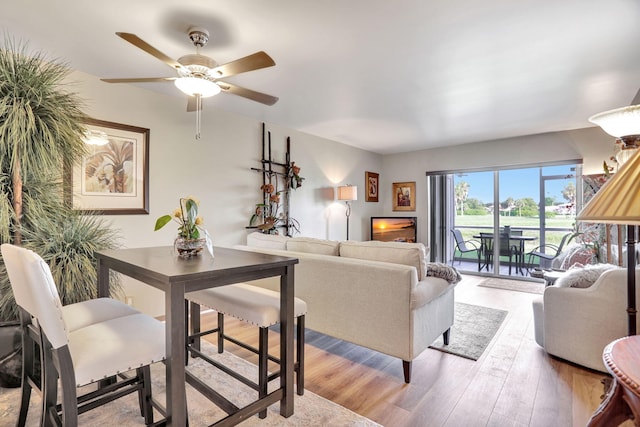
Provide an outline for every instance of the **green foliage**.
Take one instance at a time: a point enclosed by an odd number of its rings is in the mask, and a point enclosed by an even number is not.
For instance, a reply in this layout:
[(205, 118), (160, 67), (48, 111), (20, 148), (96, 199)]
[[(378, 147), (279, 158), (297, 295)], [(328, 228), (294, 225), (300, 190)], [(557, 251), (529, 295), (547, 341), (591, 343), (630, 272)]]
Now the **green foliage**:
[[(105, 225), (102, 217), (81, 215), (74, 211), (62, 209), (50, 215), (39, 217), (30, 229), (25, 231), (24, 236), (23, 246), (35, 250), (50, 265), (53, 277), (59, 287), (60, 296), (64, 304), (76, 303), (91, 298), (96, 298), (97, 292), (96, 250), (117, 248), (118, 232)], [(117, 295), (119, 289), (116, 285), (113, 295)]]
[(6, 39), (0, 51), (0, 162), (4, 171), (15, 172), (18, 168), (23, 177), (24, 185), (28, 185), (27, 178), (40, 176), (39, 171), (50, 171), (71, 168), (75, 160), (85, 153), (85, 146), (81, 139), (84, 131), (83, 122), (88, 117), (79, 109), (82, 104), (76, 94), (62, 90), (64, 79), (70, 74), (70, 69), (63, 63), (52, 61), (39, 52), (31, 53), (27, 51), (27, 44), (18, 45), (10, 39)]
[(467, 209), (483, 210), (486, 215), (487, 211), (483, 202), (476, 198), (470, 198), (466, 200), (465, 205), (465, 214)]
[[(28, 227), (23, 228), (23, 247), (30, 249), (37, 253), (49, 264), (63, 304), (70, 304), (97, 297), (97, 276), (95, 251), (101, 249), (111, 249), (116, 247), (118, 238), (117, 231), (107, 227), (98, 216), (84, 216), (62, 206), (54, 211), (45, 212), (31, 211), (35, 218)], [(4, 264), (0, 262), (0, 319), (9, 320), (17, 318), (17, 309)], [(115, 297), (122, 293), (118, 277), (114, 274), (111, 278), (110, 285), (111, 295)]]
[(166, 215), (159, 217), (156, 221), (154, 232), (162, 228), (173, 219), (179, 224), (178, 231), (178, 236), (187, 239), (200, 239), (200, 226), (203, 222), (202, 217), (198, 216), (199, 201), (192, 196), (187, 196), (189, 197), (179, 199), (180, 207), (175, 210), (172, 215)]
[(469, 208), (464, 210), (466, 216), (467, 215), (476, 215), (478, 216), (487, 214), (487, 210), (483, 208), (480, 209), (476, 208)]
[(461, 214), (464, 214), (465, 202), (467, 199), (470, 187), (470, 184), (463, 180), (456, 183), (454, 190), (456, 208), (456, 212), (460, 208)]
[(169, 222), (170, 222), (172, 218), (171, 215), (167, 214), (158, 218), (155, 224), (154, 231), (157, 231), (163, 227)]
[[(82, 103), (75, 93), (65, 90), (64, 81), (71, 71), (66, 65), (46, 58), (42, 53), (28, 53), (25, 45), (6, 39), (0, 53), (0, 243), (13, 243), (17, 241), (16, 236), (22, 236), (22, 245), (33, 250), (49, 263), (64, 305), (96, 297), (97, 281), (95, 250), (115, 247), (117, 238), (114, 231), (93, 216), (81, 216), (64, 204), (62, 187), (63, 171), (69, 171), (87, 150), (82, 138), (85, 130), (83, 123), (87, 118), (80, 108)], [(17, 309), (4, 264), (0, 261), (0, 321), (17, 319)], [(119, 289), (118, 283), (113, 281), (114, 295)]]

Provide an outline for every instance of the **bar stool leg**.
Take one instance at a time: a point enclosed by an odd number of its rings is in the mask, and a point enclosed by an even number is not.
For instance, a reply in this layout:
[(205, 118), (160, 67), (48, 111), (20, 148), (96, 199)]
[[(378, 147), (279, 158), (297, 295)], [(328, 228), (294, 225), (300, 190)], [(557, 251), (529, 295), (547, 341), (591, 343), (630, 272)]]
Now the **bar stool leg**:
[[(258, 371), (258, 386), (259, 398), (263, 398), (267, 395), (268, 375), (268, 328), (264, 327), (259, 327), (259, 344), (258, 348), (259, 352)], [(259, 418), (264, 419), (267, 415), (267, 410), (259, 411)]]
[(305, 333), (305, 315), (302, 315), (297, 318), (297, 346), (296, 350), (297, 356), (297, 370), (296, 375), (297, 382), (296, 386), (297, 390), (297, 394), (301, 396), (304, 394), (304, 355)]
[(217, 343), (218, 341), (218, 353), (223, 353), (224, 349), (224, 314), (219, 312), (218, 312), (217, 316), (218, 330)]

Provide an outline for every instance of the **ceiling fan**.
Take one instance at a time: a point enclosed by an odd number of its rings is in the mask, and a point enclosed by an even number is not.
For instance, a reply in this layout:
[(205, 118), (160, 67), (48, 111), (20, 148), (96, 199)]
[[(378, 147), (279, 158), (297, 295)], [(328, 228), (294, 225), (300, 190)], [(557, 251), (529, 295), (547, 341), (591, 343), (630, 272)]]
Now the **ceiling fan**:
[(200, 114), (202, 107), (202, 98), (213, 96), (221, 92), (237, 95), (266, 105), (272, 105), (279, 101), (276, 97), (222, 81), (220, 79), (246, 72), (274, 66), (275, 62), (269, 55), (262, 51), (257, 52), (242, 58), (220, 65), (210, 57), (200, 54), (200, 49), (209, 41), (209, 32), (205, 29), (198, 27), (191, 27), (188, 31), (189, 38), (196, 48), (196, 53), (185, 55), (176, 60), (172, 59), (132, 33), (116, 32), (119, 37), (148, 53), (176, 70), (178, 76), (172, 77), (125, 78), (102, 78), (103, 82), (114, 83), (172, 82), (184, 93), (189, 96), (187, 111), (197, 111), (197, 125), (196, 139), (200, 139)]

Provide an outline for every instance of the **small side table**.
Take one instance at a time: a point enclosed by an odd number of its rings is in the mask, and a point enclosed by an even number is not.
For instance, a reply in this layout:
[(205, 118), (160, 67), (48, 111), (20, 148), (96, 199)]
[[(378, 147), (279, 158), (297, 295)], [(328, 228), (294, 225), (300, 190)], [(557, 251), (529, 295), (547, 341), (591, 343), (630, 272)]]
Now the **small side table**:
[(630, 336), (614, 341), (607, 345), (603, 353), (603, 359), (606, 367), (613, 377), (612, 385), (604, 401), (589, 420), (588, 427), (601, 427), (617, 425), (629, 419), (634, 419), (637, 426), (640, 419), (640, 363), (640, 336)]

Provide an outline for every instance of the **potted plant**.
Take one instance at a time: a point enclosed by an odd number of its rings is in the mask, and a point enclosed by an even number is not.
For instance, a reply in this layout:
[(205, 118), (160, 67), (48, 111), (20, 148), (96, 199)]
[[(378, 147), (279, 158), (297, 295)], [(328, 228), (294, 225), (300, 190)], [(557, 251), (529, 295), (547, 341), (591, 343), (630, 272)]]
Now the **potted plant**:
[(207, 231), (203, 227), (203, 218), (198, 214), (199, 204), (199, 200), (193, 196), (178, 199), (181, 206), (174, 210), (172, 214), (163, 215), (157, 219), (154, 230), (157, 231), (173, 220), (178, 224), (178, 235), (174, 242), (174, 247), (182, 258), (187, 258), (200, 254), (207, 243), (207, 237), (203, 237), (202, 234), (207, 235)]
[[(63, 172), (70, 170), (86, 151), (83, 139), (86, 117), (80, 107), (82, 103), (76, 94), (67, 90), (64, 82), (71, 71), (65, 64), (48, 59), (41, 52), (29, 53), (26, 44), (20, 44), (7, 38), (0, 50), (0, 243), (11, 243), (32, 249), (39, 253), (50, 265), (64, 305), (96, 297), (96, 262), (93, 254), (96, 249), (115, 247), (117, 234), (95, 217), (79, 215), (65, 203), (63, 195)], [(0, 325), (4, 332), (0, 334), (0, 363), (0, 386), (19, 386), (20, 377), (20, 353), (15, 344), (20, 342), (17, 324), (18, 312), (4, 265), (0, 259)]]

